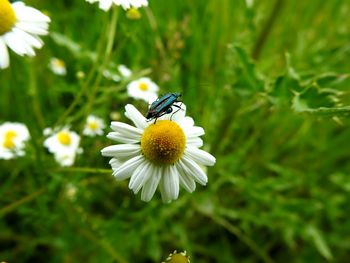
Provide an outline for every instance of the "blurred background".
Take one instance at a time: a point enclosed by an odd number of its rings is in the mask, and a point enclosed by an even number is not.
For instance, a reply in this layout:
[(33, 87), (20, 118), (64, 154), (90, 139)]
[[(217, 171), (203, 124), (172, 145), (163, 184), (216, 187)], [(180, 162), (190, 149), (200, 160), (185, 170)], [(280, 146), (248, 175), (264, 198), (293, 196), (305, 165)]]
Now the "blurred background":
[[(82, 139), (81, 145), (84, 150), (72, 167), (60, 167), (43, 146), (43, 128), (70, 123), (72, 130), (81, 131), (88, 113), (96, 113), (108, 123), (113, 119), (128, 122), (124, 115), (124, 106), (130, 102), (146, 114), (148, 104), (127, 97), (125, 80), (114, 82), (107, 78), (100, 78), (88, 85), (70, 112), (66, 112), (89, 78), (89, 72), (98, 62), (98, 54), (105, 46), (106, 31), (113, 12), (105, 12), (82, 0), (41, 1), (29, 0), (25, 2), (51, 17), (50, 35), (44, 38), (45, 45), (34, 58), (23, 58), (11, 53), (11, 67), (0, 72), (0, 122), (13, 121), (26, 123), (32, 138), (27, 147), (26, 156), (11, 160), (0, 160), (0, 261), (13, 262), (160, 262), (176, 249), (180, 251), (186, 250), (194, 263), (219, 262), (349, 262), (350, 256), (350, 162), (349, 131), (350, 92), (350, 29), (349, 24), (350, 2), (341, 0), (325, 1), (321, 0), (303, 1), (282, 0), (266, 1), (231, 0), (149, 1), (149, 8), (139, 8), (141, 17), (133, 20), (120, 7), (111, 59), (111, 63), (124, 64), (133, 71), (133, 77), (150, 76), (160, 87), (160, 94), (180, 91), (189, 115), (205, 130), (204, 149), (217, 157), (216, 165), (208, 169), (209, 184), (190, 194), (182, 190), (179, 199), (169, 204), (162, 204), (159, 193), (148, 203), (144, 203), (128, 189), (127, 182), (115, 182), (106, 158), (101, 157), (100, 150), (113, 142), (103, 136)], [(52, 73), (47, 65), (53, 56), (65, 61), (68, 75), (59, 76)]]

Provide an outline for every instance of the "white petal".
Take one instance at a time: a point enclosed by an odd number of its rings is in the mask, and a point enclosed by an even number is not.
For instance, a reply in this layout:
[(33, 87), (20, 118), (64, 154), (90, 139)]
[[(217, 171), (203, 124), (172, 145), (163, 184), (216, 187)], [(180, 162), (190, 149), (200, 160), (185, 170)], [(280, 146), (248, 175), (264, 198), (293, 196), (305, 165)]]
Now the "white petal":
[(135, 125), (138, 128), (143, 130), (144, 129), (148, 126), (148, 123), (147, 123), (145, 118), (133, 105), (129, 104), (125, 106), (125, 116), (131, 120)]
[(122, 163), (119, 159), (113, 158), (109, 161), (109, 163), (113, 169), (118, 169), (122, 164)]
[(203, 128), (198, 126), (194, 126), (190, 127), (187, 127), (187, 129), (185, 129), (185, 133), (187, 136), (188, 137), (198, 137), (204, 135), (205, 133)]
[(141, 151), (140, 146), (135, 144), (122, 144), (118, 145), (114, 145), (106, 147), (100, 151), (103, 156), (110, 157), (123, 158), (131, 156), (133, 156)]
[(140, 138), (143, 132), (144, 131), (140, 129), (132, 126), (128, 124), (120, 122), (112, 122), (111, 124), (111, 128), (115, 131), (120, 133), (121, 134), (134, 138)]
[(199, 165), (194, 162), (194, 161), (190, 159), (185, 156), (183, 156), (183, 158), (179, 160), (179, 165), (181, 165), (182, 170), (187, 174), (188, 174), (193, 177), (193, 179), (202, 185), (206, 185), (206, 184), (208, 180), (207, 176), (204, 172), (199, 166)]
[(193, 179), (184, 171), (179, 163), (176, 164), (176, 165), (180, 175), (179, 177), (180, 185), (187, 191), (191, 193), (196, 189), (196, 185), (194, 179)]
[(186, 138), (186, 144), (189, 145), (196, 147), (202, 147), (203, 145), (203, 140), (201, 138), (197, 137), (192, 137), (194, 138)]
[(140, 142), (140, 137), (136, 139), (135, 138), (131, 138), (125, 135), (123, 135), (117, 132), (110, 132), (109, 134), (108, 132), (107, 138), (114, 140), (118, 142), (130, 144), (136, 143)]
[(132, 174), (135, 169), (143, 162), (145, 161), (144, 157), (142, 156), (137, 156), (130, 159), (124, 163), (118, 168), (120, 169), (116, 169), (113, 173), (117, 180), (123, 180), (129, 178)]
[(198, 147), (189, 146), (189, 144), (185, 150), (185, 155), (189, 157), (195, 161), (196, 162), (200, 164), (208, 166), (212, 166), (214, 165), (216, 161), (215, 157), (210, 154), (207, 152), (197, 148)]
[(37, 48), (41, 48), (43, 46), (43, 42), (39, 39), (17, 28), (15, 28), (14, 27), (13, 32), (19, 36), (30, 46)]
[(149, 202), (152, 198), (160, 181), (161, 177), (161, 168), (157, 167), (155, 167), (153, 173), (146, 183), (144, 185), (142, 189), (141, 197), (141, 201), (142, 200), (146, 202)]
[(129, 184), (129, 188), (132, 189), (135, 194), (137, 194), (142, 187), (152, 174), (153, 166), (150, 162), (146, 161), (145, 162), (139, 165), (132, 175)]
[(162, 174), (161, 179), (159, 184), (159, 188), (161, 193), (162, 201), (165, 203), (170, 203), (172, 201), (170, 197), (166, 191), (165, 192), (164, 177), (164, 168), (162, 168)]
[(3, 69), (8, 67), (9, 65), (9, 56), (7, 48), (5, 43), (3, 39), (0, 36), (0, 68)]
[(175, 166), (174, 165), (170, 165), (165, 168), (163, 177), (164, 183), (164, 192), (165, 190), (167, 196), (172, 200), (176, 200), (178, 198), (179, 192), (179, 175), (177, 170)]

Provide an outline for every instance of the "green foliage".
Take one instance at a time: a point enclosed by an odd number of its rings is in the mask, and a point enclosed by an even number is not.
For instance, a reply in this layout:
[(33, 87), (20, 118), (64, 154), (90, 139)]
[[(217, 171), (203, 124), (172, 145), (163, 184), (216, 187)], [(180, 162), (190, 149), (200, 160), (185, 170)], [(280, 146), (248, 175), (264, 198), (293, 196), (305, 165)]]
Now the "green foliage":
[[(162, 262), (172, 250), (187, 250), (192, 262), (347, 262), (350, 256), (350, 222), (347, 218), (350, 212), (349, 114), (350, 110), (349, 39), (350, 29), (347, 23), (350, 6), (348, 1), (254, 1), (253, 8), (247, 8), (244, 1), (215, 0), (173, 1), (150, 0), (150, 7), (141, 9), (142, 19), (128, 20), (123, 10), (106, 13), (82, 0), (48, 1), (31, 0), (26, 3), (48, 13), (52, 19), (50, 36), (44, 39), (45, 45), (32, 60), (11, 54), (11, 67), (0, 72), (0, 121), (17, 121), (27, 124), (32, 136), (25, 157), (8, 161), (0, 160), (0, 261), (17, 262)], [(205, 129), (204, 148), (217, 158), (216, 165), (208, 169), (209, 184), (191, 194), (181, 191), (179, 199), (170, 204), (162, 204), (158, 193), (150, 203), (144, 203), (128, 189), (127, 182), (115, 182), (106, 158), (101, 157), (100, 150), (112, 142), (104, 137), (82, 139), (83, 152), (73, 167), (61, 169), (43, 147), (42, 128), (69, 123), (79, 133), (88, 114), (95, 113), (110, 121), (110, 112), (116, 112), (124, 122), (124, 104), (133, 103), (144, 113), (148, 106), (126, 97), (126, 82), (115, 83), (100, 76), (103, 70), (108, 69), (113, 73), (117, 64), (125, 64), (135, 72), (133, 78), (148, 75), (160, 85), (162, 93), (181, 90), (189, 115)], [(68, 76), (62, 77), (52, 74), (47, 66), (51, 56), (62, 58), (67, 64)], [(269, 31), (263, 31), (276, 2), (283, 2)], [(267, 34), (256, 61), (251, 55), (262, 32)], [(81, 80), (75, 75), (79, 70), (86, 74)], [(115, 40), (108, 50), (110, 35)]]

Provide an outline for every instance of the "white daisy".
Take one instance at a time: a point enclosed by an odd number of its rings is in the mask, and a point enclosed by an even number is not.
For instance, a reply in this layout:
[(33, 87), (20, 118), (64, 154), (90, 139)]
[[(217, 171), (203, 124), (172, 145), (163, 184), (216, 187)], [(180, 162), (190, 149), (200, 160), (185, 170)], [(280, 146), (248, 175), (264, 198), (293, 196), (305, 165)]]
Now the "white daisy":
[(93, 137), (97, 135), (103, 135), (103, 129), (105, 128), (105, 124), (103, 120), (103, 119), (100, 118), (93, 115), (89, 115), (87, 118), (85, 126), (83, 132), (84, 135)]
[(44, 141), (44, 145), (50, 153), (54, 154), (56, 160), (60, 165), (65, 166), (71, 166), (74, 162), (77, 153), (79, 153), (80, 149), (79, 150), (80, 136), (76, 133), (72, 131), (71, 132), (67, 127), (55, 132), (49, 137)]
[(99, 6), (101, 10), (107, 11), (110, 9), (113, 4), (118, 6), (122, 6), (125, 9), (129, 9), (130, 7), (139, 8), (143, 6), (148, 6), (148, 0), (86, 0), (87, 2), (92, 3), (99, 2)]
[(153, 102), (157, 97), (157, 93), (159, 89), (159, 88), (151, 79), (146, 77), (141, 78), (133, 81), (128, 84), (127, 89), (128, 95), (133, 98), (137, 99), (141, 99), (147, 102), (148, 103)]
[[(113, 68), (109, 69), (105, 69), (103, 72), (103, 76), (108, 79), (118, 82), (122, 80), (122, 78), (128, 78), (132, 75), (132, 71), (124, 65), (119, 65), (115, 70), (115, 65)], [(117, 70), (118, 72), (118, 73), (116, 72)]]
[(51, 58), (49, 63), (49, 67), (54, 74), (62, 76), (66, 75), (67, 72), (65, 62), (62, 60), (54, 57), (52, 58)]
[(27, 6), (22, 2), (16, 2), (11, 4), (8, 0), (0, 0), (0, 68), (7, 68), (9, 65), (9, 55), (7, 46), (20, 56), (28, 55), (29, 56), (34, 56), (35, 54), (34, 48), (40, 48), (43, 46), (43, 42), (38, 36), (48, 34), (48, 23), (50, 22), (50, 18), (34, 8)]
[(4, 122), (0, 127), (0, 159), (12, 159), (16, 157), (25, 155), (24, 149), (25, 145), (25, 142), (29, 140), (30, 136), (29, 132), (27, 128), (24, 124), (20, 123)]
[[(111, 139), (122, 143), (123, 144), (109, 146), (101, 150), (102, 155), (108, 157), (112, 157), (110, 164), (113, 170), (113, 174), (117, 180), (122, 180), (130, 178), (129, 187), (136, 194), (142, 189), (140, 198), (144, 201), (150, 201), (154, 194), (158, 185), (164, 202), (170, 202), (178, 198), (180, 185), (189, 192), (193, 192), (196, 187), (195, 181), (205, 186), (208, 180), (207, 176), (200, 165), (211, 166), (215, 164), (215, 157), (200, 149), (203, 143), (199, 136), (205, 135), (203, 128), (194, 125), (193, 119), (189, 117), (185, 117), (185, 110), (181, 110), (173, 114), (164, 115), (155, 122), (147, 122), (146, 118), (131, 104), (125, 106), (125, 115), (133, 122), (136, 127), (120, 122), (112, 122), (111, 127), (113, 131), (106, 136)], [(174, 112), (178, 109), (174, 107)]]
[(118, 66), (118, 70), (120, 73), (124, 78), (128, 78), (132, 75), (132, 71), (127, 67), (124, 65), (122, 64)]

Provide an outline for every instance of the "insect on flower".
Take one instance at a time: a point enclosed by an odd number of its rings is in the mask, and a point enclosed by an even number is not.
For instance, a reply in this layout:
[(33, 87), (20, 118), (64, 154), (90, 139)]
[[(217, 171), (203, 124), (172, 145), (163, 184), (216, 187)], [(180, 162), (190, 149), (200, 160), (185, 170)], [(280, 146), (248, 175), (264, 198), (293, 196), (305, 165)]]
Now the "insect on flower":
[(173, 110), (172, 106), (174, 106), (179, 109), (175, 112), (173, 114), (182, 109), (181, 105), (173, 104), (177, 102), (182, 102), (177, 99), (181, 96), (181, 93), (175, 92), (177, 93), (168, 93), (159, 98), (151, 104), (151, 105), (145, 118), (149, 121), (153, 119), (158, 120), (156, 119), (166, 114), (170, 114)]

